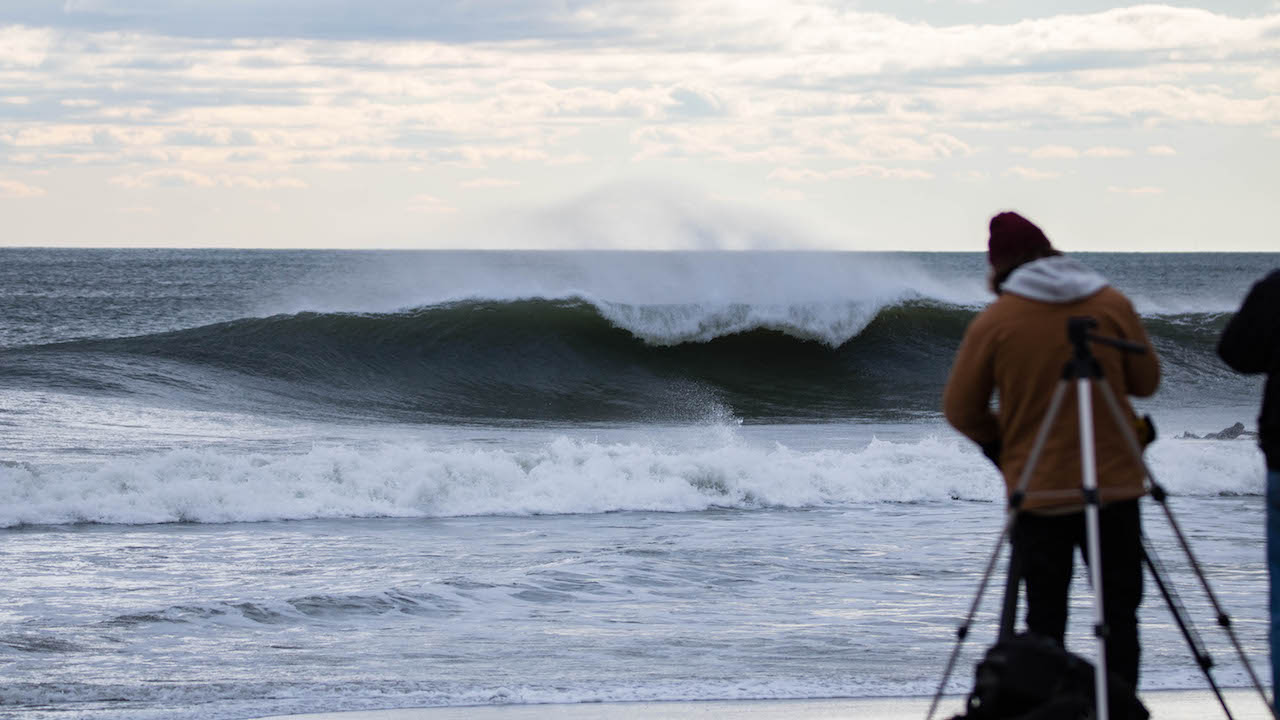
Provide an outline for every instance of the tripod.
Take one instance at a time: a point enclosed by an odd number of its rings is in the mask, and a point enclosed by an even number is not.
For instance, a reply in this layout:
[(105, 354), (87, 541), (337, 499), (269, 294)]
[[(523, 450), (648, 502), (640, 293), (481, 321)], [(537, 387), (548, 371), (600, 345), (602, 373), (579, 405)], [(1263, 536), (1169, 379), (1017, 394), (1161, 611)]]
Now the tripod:
[[(957, 630), (957, 640), (925, 720), (932, 720), (991, 577), (1005, 541), (1018, 517), (1031, 479), (1069, 388), (1075, 384), (1079, 413), (1080, 454), (1082, 467), (1081, 490), (1084, 502), (1087, 558), (1094, 598), (1094, 632), (1097, 639), (1097, 653), (1094, 665), (1095, 719), (1109, 720), (1106, 659), (1105, 654), (1107, 629), (1104, 618), (1099, 519), (1099, 500), (1092, 399), (1092, 389), (1097, 387), (1132, 456), (1141, 465), (1147, 490), (1163, 511), (1175, 537), (1215, 611), (1218, 623), (1228, 636), (1252, 682), (1274, 718), (1280, 719), (1273, 705), (1267, 702), (1265, 690), (1248, 660), (1227, 615), (1210, 586), (1168, 504), (1166, 491), (1159, 485), (1143, 457), (1141, 445), (1092, 352), (1090, 342), (1131, 353), (1145, 353), (1143, 346), (1091, 333), (1098, 325), (1092, 317), (1071, 317), (1067, 324), (1067, 334), (1072, 347), (1072, 357), (1066, 364), (1038, 430), (1027, 461), (1010, 496), (1005, 521), (965, 620)], [(1213, 662), (1192, 627), (1183, 606), (1173, 590), (1147, 538), (1142, 535), (1142, 558), (1228, 719), (1232, 714), (1211, 673)], [(1001, 624), (1001, 638), (1011, 635), (1020, 578), (1011, 559)]]

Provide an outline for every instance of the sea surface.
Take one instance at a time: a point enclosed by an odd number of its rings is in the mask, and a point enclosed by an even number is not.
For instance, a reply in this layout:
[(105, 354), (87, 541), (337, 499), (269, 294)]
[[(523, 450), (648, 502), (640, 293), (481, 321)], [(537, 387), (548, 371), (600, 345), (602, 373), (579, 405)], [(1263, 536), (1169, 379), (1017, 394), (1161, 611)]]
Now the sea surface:
[[(285, 251), (0, 249), (0, 717), (229, 720), (290, 712), (470, 704), (930, 695), (936, 688), (1003, 521), (1003, 483), (981, 454), (944, 423), (937, 408), (952, 356), (968, 322), (988, 301), (983, 254)], [(1262, 458), (1252, 437), (1201, 439), (1239, 422), (1255, 431), (1261, 380), (1232, 374), (1215, 356), (1216, 339), (1253, 281), (1280, 264), (1280, 254), (1078, 254), (1133, 300), (1163, 360), (1162, 389), (1134, 407), (1153, 416), (1162, 435), (1146, 455), (1257, 672), (1267, 678)], [(1162, 513), (1147, 500), (1145, 527), (1229, 688), (1248, 685), (1244, 664), (1225, 638)], [(1149, 584), (1142, 613), (1143, 689), (1208, 687), (1164, 602)], [(946, 691), (967, 692), (975, 660), (994, 637), (1001, 579), (995, 578)], [(1090, 656), (1090, 593), (1078, 572), (1068, 645)]]

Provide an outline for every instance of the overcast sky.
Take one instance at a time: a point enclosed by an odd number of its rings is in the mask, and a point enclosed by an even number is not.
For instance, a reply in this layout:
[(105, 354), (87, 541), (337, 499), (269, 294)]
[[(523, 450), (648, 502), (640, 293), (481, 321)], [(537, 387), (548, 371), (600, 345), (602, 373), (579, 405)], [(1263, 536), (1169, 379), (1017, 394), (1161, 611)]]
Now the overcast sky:
[(989, 215), (1013, 208), (1033, 219), (1064, 250), (1280, 250), (1280, 0), (1223, 0), (1123, 6), (1094, 0), (282, 0), (5, 0), (0, 7), (0, 244), (82, 246), (760, 248), (982, 250)]

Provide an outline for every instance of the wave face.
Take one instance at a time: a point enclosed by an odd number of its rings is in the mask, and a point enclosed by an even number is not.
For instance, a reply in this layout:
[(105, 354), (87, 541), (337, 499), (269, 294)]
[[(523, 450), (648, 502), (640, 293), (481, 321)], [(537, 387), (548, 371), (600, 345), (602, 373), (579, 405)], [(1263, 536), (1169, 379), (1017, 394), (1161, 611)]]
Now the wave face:
[[(47, 386), (150, 395), (176, 392), (206, 394), (208, 403), (278, 405), (282, 400), (299, 411), (384, 417), (400, 421), (481, 420), (703, 420), (710, 413), (729, 412), (738, 417), (830, 418), (881, 412), (932, 411), (953, 350), (971, 313), (966, 309), (911, 302), (879, 312), (853, 306), (839, 322), (814, 321), (826, 308), (788, 308), (775, 311), (732, 305), (698, 313), (686, 305), (667, 308), (591, 304), (584, 300), (528, 300), (505, 302), (472, 301), (391, 314), (311, 313), (234, 321), (187, 330), (123, 339), (73, 342), (9, 352), (3, 375)], [(850, 339), (835, 346), (819, 334), (842, 322)], [(239, 389), (228, 397), (227, 384)]]
[[(730, 416), (751, 422), (936, 417), (939, 394), (964, 328), (989, 297), (982, 288), (983, 255), (882, 256), (847, 253), (472, 253), (326, 254), (79, 252), (14, 251), (1, 272), (0, 312), (16, 320), (0, 329), (0, 388), (137, 398), (152, 404), (310, 417), (403, 422), (695, 422)], [(1164, 360), (1166, 390), (1177, 392), (1177, 401), (1245, 406), (1256, 402), (1255, 384), (1224, 371), (1213, 347), (1240, 292), (1246, 258), (1137, 255), (1085, 258), (1132, 295)]]
[[(7, 350), (0, 381), (89, 392), (151, 396), (197, 395), (205, 405), (418, 422), (455, 420), (622, 421), (699, 421), (725, 414), (744, 419), (801, 420), (901, 416), (934, 412), (953, 354), (976, 309), (916, 299), (880, 307), (866, 304), (769, 306), (725, 305), (634, 306), (580, 299), (464, 301), (391, 314), (307, 313), (230, 321), (191, 329), (127, 338), (79, 341)], [(1147, 324), (1174, 383), (1219, 382), (1224, 374), (1212, 350), (1226, 316), (1191, 314), (1147, 319)]]

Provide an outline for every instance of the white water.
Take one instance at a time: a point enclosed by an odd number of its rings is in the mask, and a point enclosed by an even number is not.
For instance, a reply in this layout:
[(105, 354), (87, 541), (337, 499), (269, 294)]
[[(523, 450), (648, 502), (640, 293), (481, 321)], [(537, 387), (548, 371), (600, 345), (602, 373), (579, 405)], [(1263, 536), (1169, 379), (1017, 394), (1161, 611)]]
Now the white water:
[[(714, 446), (664, 447), (661, 441), (607, 443), (565, 435), (523, 450), (480, 444), (381, 443), (362, 445), (317, 444), (303, 453), (272, 454), (210, 449), (179, 450), (82, 466), (15, 464), (0, 467), (0, 527), (90, 522), (126, 524), (181, 522), (216, 523), (351, 517), (431, 517), (582, 514), (621, 511), (695, 512), (711, 509), (809, 508), (867, 503), (971, 501), (996, 502), (1003, 499), (1003, 485), (987, 461), (970, 446), (954, 438), (898, 442), (875, 439), (858, 448), (797, 450), (781, 444), (756, 445), (727, 432)], [(1255, 495), (1262, 493), (1261, 455), (1252, 440), (1204, 441), (1171, 439), (1158, 442), (1148, 453), (1153, 470), (1171, 493), (1188, 496)]]

